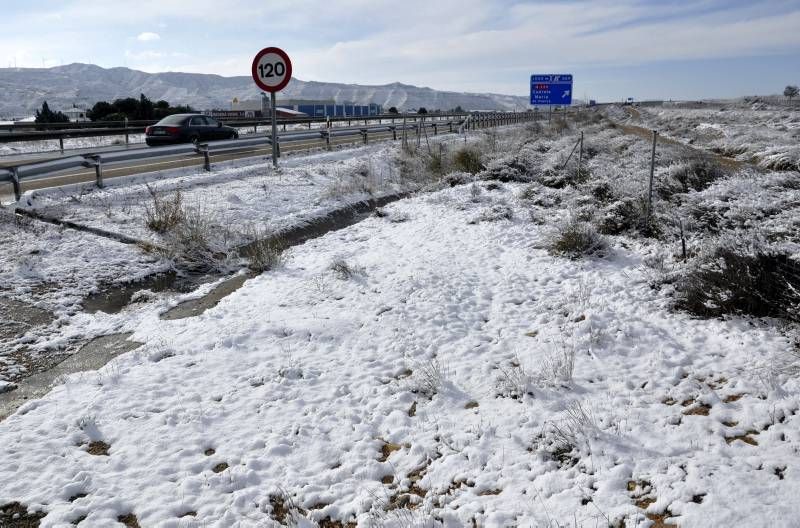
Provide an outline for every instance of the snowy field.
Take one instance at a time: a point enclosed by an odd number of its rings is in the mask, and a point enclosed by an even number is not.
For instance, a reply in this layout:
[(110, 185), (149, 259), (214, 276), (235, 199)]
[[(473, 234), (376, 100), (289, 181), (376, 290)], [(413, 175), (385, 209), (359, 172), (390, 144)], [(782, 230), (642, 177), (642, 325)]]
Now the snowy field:
[[(237, 199), (187, 175), (158, 182), (166, 198), (178, 190), (203, 204), (226, 203), (237, 217), (272, 222), (324, 204), (317, 193), (346, 173), (341, 189), (365, 180), (364, 160), (395, 174), (384, 185), (416, 185), (420, 193), (388, 206), (359, 223), (287, 250), (281, 265), (250, 280), (215, 307), (196, 317), (171, 322), (158, 318), (169, 303), (158, 298), (116, 315), (78, 313), (65, 326), (129, 331), (144, 347), (115, 359), (99, 371), (66, 376), (44, 399), (29, 402), (0, 424), (0, 511), (27, 511), (44, 526), (137, 526), (511, 527), (793, 527), (800, 512), (800, 356), (796, 326), (800, 281), (790, 273), (797, 267), (800, 190), (795, 173), (726, 172), (700, 153), (665, 144), (658, 153), (653, 217), (643, 217), (650, 144), (591, 118), (557, 133), (526, 125), (474, 134), (470, 142), (405, 153), (391, 146), (304, 157), (278, 174), (237, 166), (217, 173)], [(33, 206), (71, 216), (84, 207), (110, 207), (100, 224), (148, 237), (130, 199), (150, 196), (135, 186), (77, 195), (81, 208), (69, 208), (69, 196), (46, 193), (31, 198)], [(582, 170), (568, 157), (580, 128), (586, 132)], [(725, 272), (742, 264), (760, 279), (740, 285), (744, 274)], [(779, 294), (764, 295), (777, 274)], [(761, 302), (743, 302), (740, 286)], [(302, 180), (305, 191), (280, 187)], [(194, 194), (214, 188), (215, 199)]]
[[(224, 163), (208, 173), (198, 168), (170, 170), (141, 177), (109, 180), (106, 189), (97, 189), (91, 184), (29, 192), (19, 204), (57, 218), (125, 235), (158, 246), (149, 250), (39, 222), (0, 209), (0, 227), (5, 251), (0, 252), (0, 296), (53, 313), (53, 321), (45, 326), (32, 328), (20, 336), (9, 338), (0, 333), (0, 379), (12, 380), (30, 371), (37, 357), (74, 352), (76, 346), (116, 328), (116, 324), (88, 325), (81, 318), (83, 297), (101, 288), (129, 282), (160, 272), (204, 267), (213, 275), (236, 272), (244, 263), (235, 250), (237, 246), (305, 223), (362, 200), (419, 189), (424, 183), (401, 171), (397, 147), (386, 144), (317, 154), (283, 157), (280, 170), (275, 171), (270, 162), (249, 160)], [(157, 201), (172, 203), (178, 196), (184, 218), (180, 229), (157, 232), (145, 225)], [(444, 149), (458, 138), (454, 135), (436, 137)]]
[(700, 147), (768, 169), (800, 171), (800, 106), (789, 107), (772, 105), (762, 102), (748, 104), (732, 101), (725, 104), (715, 104), (706, 109), (685, 109), (678, 106), (650, 107), (637, 108), (642, 122), (664, 134)]

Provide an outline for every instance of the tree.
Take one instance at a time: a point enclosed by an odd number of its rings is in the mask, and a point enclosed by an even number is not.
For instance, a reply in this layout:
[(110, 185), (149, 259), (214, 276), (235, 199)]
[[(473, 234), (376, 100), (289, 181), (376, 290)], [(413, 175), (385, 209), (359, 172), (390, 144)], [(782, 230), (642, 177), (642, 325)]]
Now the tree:
[(393, 106), (388, 109), (388, 113), (393, 114), (397, 114), (399, 113), (397, 108), (394, 106)]
[(140, 98), (138, 107), (135, 115), (135, 119), (142, 120), (149, 120), (153, 119), (154, 111), (154, 106), (153, 102), (148, 99), (144, 94), (140, 94)]
[(459, 105), (453, 109), (454, 114), (455, 113), (464, 113), (464, 112), (463, 108)]
[(91, 109), (87, 114), (90, 120), (95, 121), (100, 121), (105, 120), (106, 116), (115, 112), (114, 107), (109, 103), (105, 101), (100, 101), (95, 103)]
[(35, 116), (35, 123), (69, 123), (69, 117), (60, 111), (52, 111), (49, 107), (48, 103), (44, 100), (41, 110), (37, 110)]
[(420, 107), (417, 113), (420, 114), (427, 114), (428, 112), (426, 108), (424, 107)]
[(800, 89), (795, 85), (787, 85), (783, 93), (790, 101), (800, 93)]

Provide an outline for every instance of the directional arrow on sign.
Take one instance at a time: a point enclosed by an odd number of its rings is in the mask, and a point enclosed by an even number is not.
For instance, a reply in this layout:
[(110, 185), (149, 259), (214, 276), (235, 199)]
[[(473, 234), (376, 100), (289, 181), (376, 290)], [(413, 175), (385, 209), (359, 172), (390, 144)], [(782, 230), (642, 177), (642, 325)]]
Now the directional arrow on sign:
[(562, 98), (567, 98), (570, 94), (570, 90), (563, 91)]

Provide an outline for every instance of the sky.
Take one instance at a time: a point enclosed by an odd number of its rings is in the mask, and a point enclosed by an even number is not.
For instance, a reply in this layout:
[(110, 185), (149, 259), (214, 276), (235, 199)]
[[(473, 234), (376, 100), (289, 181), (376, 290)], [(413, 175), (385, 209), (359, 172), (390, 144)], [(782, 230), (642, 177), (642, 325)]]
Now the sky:
[(625, 99), (702, 99), (781, 93), (787, 84), (800, 84), (800, 0), (661, 0), (593, 1), (571, 0), (527, 1), (501, 0), (124, 0), (0, 0), (0, 67), (48, 67), (78, 62), (108, 67), (123, 66), (148, 72), (177, 71), (248, 76), (255, 52), (266, 46), (280, 46), (290, 55), (296, 79), (365, 84), (404, 83), (444, 90), (528, 95), (531, 73), (573, 73), (575, 97), (609, 101)]

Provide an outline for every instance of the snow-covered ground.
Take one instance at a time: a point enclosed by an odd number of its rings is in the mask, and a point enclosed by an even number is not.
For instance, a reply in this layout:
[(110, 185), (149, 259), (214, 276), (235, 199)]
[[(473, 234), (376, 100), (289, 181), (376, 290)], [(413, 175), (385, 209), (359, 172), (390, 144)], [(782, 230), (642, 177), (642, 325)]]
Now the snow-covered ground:
[(800, 170), (800, 108), (775, 107), (764, 103), (755, 103), (751, 105), (731, 102), (727, 104), (715, 105), (707, 109), (686, 109), (678, 106), (650, 107), (637, 107), (643, 122), (649, 127), (657, 129), (661, 133), (739, 160), (753, 163), (763, 168), (782, 170)]
[[(109, 180), (106, 189), (97, 189), (91, 184), (29, 192), (19, 204), (60, 219), (106, 230), (156, 244), (161, 249), (151, 250), (30, 220), (0, 209), (0, 228), (4, 241), (0, 259), (0, 296), (52, 313), (53, 321), (5, 338), (0, 332), (0, 379), (13, 379), (30, 372), (37, 358), (73, 352), (77, 344), (114, 329), (116, 325), (87, 325), (78, 317), (84, 297), (102, 287), (129, 282), (158, 273), (183, 268), (184, 254), (197, 248), (184, 249), (173, 231), (160, 234), (147, 227), (148, 212), (154, 209), (154, 195), (165, 201), (180, 195), (187, 218), (201, 233), (203, 249), (218, 271), (234, 272), (242, 263), (234, 250), (240, 244), (303, 224), (365, 199), (418, 189), (423, 183), (399, 172), (397, 146), (387, 144), (315, 154), (283, 157), (280, 170), (273, 170), (271, 162), (247, 160), (224, 163), (208, 173), (198, 168), (170, 170), (142, 177)], [(456, 135), (436, 137), (444, 147), (458, 139)]]
[[(404, 180), (395, 163), (396, 145), (378, 144), (374, 146), (282, 158), (279, 170), (274, 170), (270, 161), (226, 163), (208, 173), (199, 168), (165, 172), (122, 181), (109, 180), (106, 189), (97, 189), (91, 184), (75, 188), (35, 191), (22, 199), (26, 207), (85, 225), (106, 229), (159, 244), (164, 238), (145, 225), (148, 210), (154, 207), (154, 195), (165, 200), (179, 191), (184, 204), (210, 219), (218, 226), (229, 226), (232, 231), (243, 234), (256, 225), (277, 231), (319, 216), (344, 205), (376, 195), (408, 190), (416, 183)], [(457, 136), (450, 136), (450, 143)]]
[[(58, 140), (41, 140), (39, 141), (28, 141), (8, 143), (0, 143), (0, 156), (5, 156), (17, 154), (51, 152), (60, 150), (60, 145)], [(124, 136), (114, 135), (116, 136), (104, 136), (84, 138), (66, 138), (64, 141), (64, 150), (85, 149), (89, 149), (98, 147), (119, 146), (125, 145), (125, 140)], [(129, 144), (139, 144), (144, 143), (144, 134), (131, 134), (129, 137)]]
[[(584, 171), (560, 170), (575, 142), (575, 129), (558, 136), (516, 126), (475, 140), (486, 168), (473, 184), (465, 173), (450, 174), (438, 189), (428, 176), (428, 191), (387, 206), (376, 216), (291, 249), (282, 267), (257, 276), (203, 315), (176, 321), (161, 321), (162, 299), (118, 315), (79, 314), (68, 324), (128, 331), (145, 346), (114, 360), (100, 371), (68, 376), (43, 399), (29, 402), (0, 424), (0, 505), (16, 503), (45, 515), (40, 526), (110, 526), (117, 521), (145, 526), (519, 526), (624, 527), (671, 526), (796, 526), (800, 488), (800, 364), (792, 326), (741, 314), (703, 319), (675, 309), (681, 286), (668, 278), (685, 272), (721, 234), (751, 232), (754, 218), (773, 250), (792, 251), (791, 210), (798, 211), (789, 174), (773, 174), (768, 181), (748, 173), (719, 175), (716, 181), (682, 193), (672, 186), (698, 183), (682, 176), (688, 167), (682, 151), (666, 146), (659, 151), (655, 224), (663, 232), (653, 239), (641, 236), (625, 211), (640, 201), (649, 169), (649, 143), (601, 125), (586, 125)], [(406, 173), (425, 171), (432, 161), (371, 147), (357, 152)], [(575, 224), (602, 231), (582, 253), (565, 256), (565, 236)], [(684, 226), (691, 257), (684, 263), (670, 218), (683, 208), (705, 213)], [(286, 167), (283, 176), (306, 169), (315, 188), (339, 161), (315, 154), (307, 166)], [(224, 186), (260, 179), (238, 167)], [(278, 196), (301, 200), (302, 193), (280, 190)], [(257, 207), (245, 204), (240, 215), (253, 216)], [(54, 195), (42, 195), (33, 201), (40, 207)], [(267, 205), (273, 216), (292, 212)], [(345, 160), (348, 173), (360, 165)]]

